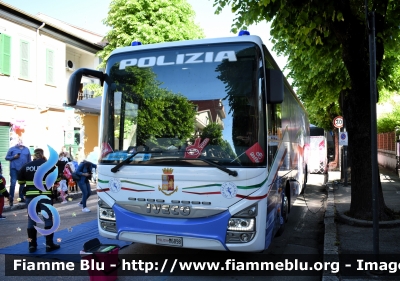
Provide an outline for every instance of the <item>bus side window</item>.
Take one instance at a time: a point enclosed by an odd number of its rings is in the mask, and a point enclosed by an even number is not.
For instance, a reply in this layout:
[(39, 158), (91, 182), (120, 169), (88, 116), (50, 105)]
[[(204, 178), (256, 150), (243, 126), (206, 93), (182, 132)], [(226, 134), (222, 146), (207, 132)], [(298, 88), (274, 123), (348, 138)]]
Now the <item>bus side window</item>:
[(267, 142), (268, 148), (268, 169), (270, 170), (274, 159), (278, 150), (279, 144), (282, 138), (281, 111), (281, 104), (267, 104), (267, 112), (268, 138)]

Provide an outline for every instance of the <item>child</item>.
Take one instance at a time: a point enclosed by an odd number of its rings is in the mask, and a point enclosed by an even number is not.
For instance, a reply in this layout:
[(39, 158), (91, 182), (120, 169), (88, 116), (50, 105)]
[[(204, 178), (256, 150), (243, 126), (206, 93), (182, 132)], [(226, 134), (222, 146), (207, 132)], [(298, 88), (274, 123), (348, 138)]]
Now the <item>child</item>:
[(72, 174), (75, 170), (74, 166), (72, 162), (68, 162), (65, 166), (63, 171), (63, 175), (66, 180), (67, 189), (67, 191), (69, 187), (71, 192), (74, 191), (75, 184), (76, 184), (72, 178)]
[(59, 183), (59, 186), (57, 187), (57, 191), (59, 191), (61, 196), (60, 196), (62, 200), (61, 204), (65, 204), (69, 202), (66, 199), (68, 195), (66, 193), (68, 190), (67, 184), (67, 180), (64, 178), (62, 178)]
[(4, 197), (7, 197), (9, 200), (9, 194), (6, 188), (6, 181), (4, 177), (2, 176), (2, 172), (1, 161), (0, 164), (0, 220), (2, 220), (6, 219), (6, 217), (2, 215), (4, 204)]
[(64, 204), (68, 202), (66, 199), (67, 196), (66, 193), (68, 191), (67, 182), (67, 177), (65, 177), (64, 172), (66, 166), (68, 162), (72, 161), (71, 160), (66, 152), (62, 151), (59, 155), (59, 160), (57, 163), (57, 165), (59, 173), (59, 177), (60, 181), (58, 186), (55, 192), (55, 198), (58, 198), (57, 194), (59, 191), (62, 202), (60, 204)]

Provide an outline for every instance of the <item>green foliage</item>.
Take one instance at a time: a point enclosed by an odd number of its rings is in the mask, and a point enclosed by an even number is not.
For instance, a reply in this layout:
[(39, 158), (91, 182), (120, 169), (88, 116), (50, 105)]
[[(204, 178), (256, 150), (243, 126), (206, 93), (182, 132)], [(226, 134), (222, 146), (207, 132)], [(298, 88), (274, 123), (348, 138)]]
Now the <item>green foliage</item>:
[(97, 97), (102, 96), (103, 92), (103, 87), (97, 84), (91, 83), (90, 84), (86, 84), (83, 88), (84, 90), (88, 90), (94, 92), (93, 97), (93, 98)]
[(191, 5), (185, 0), (112, 0), (110, 4), (108, 15), (104, 21), (104, 24), (112, 28), (104, 38), (110, 43), (101, 51), (97, 54), (104, 60), (99, 67), (104, 67), (110, 53), (118, 47), (130, 46), (132, 41), (139, 41), (143, 44), (157, 43), (164, 42), (204, 38), (204, 34), (202, 29), (194, 23), (195, 12), (192, 9)]
[[(115, 64), (112, 68), (110, 72), (111, 79), (117, 83), (116, 88), (124, 94), (123, 97), (127, 103), (138, 104), (138, 113), (137, 117), (130, 120), (137, 125), (137, 144), (142, 145), (149, 141), (155, 141), (156, 138), (170, 138), (187, 139), (192, 135), (195, 121), (195, 114), (194, 105), (184, 96), (178, 93), (174, 93), (161, 87), (161, 83), (157, 80), (154, 72), (149, 68), (128, 67), (124, 70), (130, 73), (127, 75), (120, 75), (119, 64)], [(126, 132), (127, 128), (132, 128), (131, 123), (125, 124), (124, 131)], [(126, 117), (125, 123), (129, 120)]]
[(383, 133), (392, 132), (396, 130), (396, 128), (400, 128), (400, 105), (398, 104), (394, 104), (393, 102), (393, 111), (389, 113), (387, 113), (381, 116), (377, 121), (377, 127), (378, 133)]
[(206, 151), (208, 151), (208, 156), (221, 158), (234, 159), (235, 155), (231, 146), (228, 141), (224, 140), (223, 137), (222, 129), (220, 125), (216, 123), (210, 123), (205, 127), (201, 133), (200, 137), (203, 141), (206, 137), (207, 138), (211, 139), (207, 146)]
[(193, 104), (183, 95), (178, 95), (163, 89), (157, 89), (156, 92), (154, 88), (147, 92), (142, 98), (138, 116), (138, 143), (144, 143), (148, 140), (161, 137), (166, 138), (171, 138), (186, 139), (190, 137), (193, 132), (194, 124), (195, 118), (194, 120), (195, 113)]
[[(236, 16), (232, 29), (233, 33), (240, 29), (245, 29), (248, 25), (262, 21), (271, 21), (271, 33), (274, 50), (280, 55), (285, 55), (288, 59), (289, 77), (293, 79), (293, 86), (310, 114), (310, 119), (312, 123), (327, 130), (332, 130), (332, 118), (341, 113), (339, 98), (341, 93), (348, 95), (353, 86), (352, 76), (364, 66), (358, 65), (350, 65), (349, 62), (353, 61), (343, 49), (343, 43), (349, 31), (344, 30), (348, 24), (359, 25), (364, 33), (365, 14), (364, 1), (350, 0), (344, 4), (340, 1), (319, 1), (305, 0), (301, 1), (287, 0), (262, 0), (258, 1), (246, 0), (214, 0), (217, 15), (226, 6), (231, 6)], [(394, 92), (400, 89), (400, 57), (398, 49), (400, 34), (400, 19), (398, 15), (400, 11), (400, 6), (396, 0), (375, 0), (369, 1), (370, 9), (375, 10), (377, 15), (377, 41), (378, 47), (377, 64), (377, 85), (383, 101)], [(381, 57), (379, 53), (380, 49), (379, 44), (384, 45), (384, 53)], [(379, 15), (383, 15), (385, 24), (380, 23)], [(366, 52), (368, 58), (368, 49), (359, 49), (360, 53)], [(350, 69), (355, 72), (350, 75), (348, 71)]]
[(210, 139), (210, 143), (208, 144), (215, 145), (220, 145), (222, 144), (224, 140), (223, 139), (222, 130), (219, 124), (215, 123), (210, 123), (204, 128), (201, 134), (201, 139), (209, 138)]

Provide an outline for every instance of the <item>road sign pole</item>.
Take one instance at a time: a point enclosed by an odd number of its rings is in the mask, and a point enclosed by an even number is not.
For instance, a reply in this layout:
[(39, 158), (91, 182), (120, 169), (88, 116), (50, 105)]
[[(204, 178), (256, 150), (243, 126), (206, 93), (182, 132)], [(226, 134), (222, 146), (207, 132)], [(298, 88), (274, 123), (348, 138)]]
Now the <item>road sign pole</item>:
[(341, 142), (341, 130), (342, 129), (338, 128), (338, 135), (340, 151), (340, 163), (341, 175), (340, 180), (341, 182), (344, 181), (344, 175), (345, 171), (344, 164), (344, 148)]
[(343, 147), (344, 153), (344, 161), (343, 159), (344, 163), (344, 187), (347, 187), (348, 176), (347, 167), (347, 146), (344, 145)]
[(344, 131), (340, 133), (340, 144), (342, 145), (343, 157), (343, 171), (342, 175), (343, 181), (345, 187), (347, 186), (348, 178), (348, 137), (347, 133), (344, 128), (343, 130)]
[[(344, 120), (342, 116), (338, 116), (333, 119), (333, 126), (338, 129), (338, 133), (337, 138), (338, 138), (339, 146), (340, 147), (340, 141), (341, 133), (340, 128), (342, 128), (344, 123)], [(344, 173), (343, 175), (345, 168), (344, 170), (343, 162), (345, 158), (344, 159), (344, 154), (342, 157), (342, 152), (341, 150), (339, 150), (339, 164), (341, 171), (341, 178), (344, 178)], [(344, 149), (343, 151), (344, 152)]]
[[(348, 181), (348, 145), (344, 145), (344, 187), (347, 187)], [(347, 132), (346, 127), (346, 122), (344, 117), (343, 119), (343, 132)], [(346, 135), (346, 140), (348, 143), (348, 138)], [(343, 98), (344, 94), (342, 94), (342, 98)], [(343, 100), (342, 99), (342, 104), (343, 104)]]

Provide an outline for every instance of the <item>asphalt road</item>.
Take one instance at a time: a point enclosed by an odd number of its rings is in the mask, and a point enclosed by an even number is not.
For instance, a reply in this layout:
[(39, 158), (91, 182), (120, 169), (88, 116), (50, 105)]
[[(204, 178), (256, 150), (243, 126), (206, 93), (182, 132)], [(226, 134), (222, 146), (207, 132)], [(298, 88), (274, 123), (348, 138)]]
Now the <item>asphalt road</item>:
[[(321, 254), (323, 250), (323, 239), (324, 231), (323, 216), (325, 211), (326, 201), (326, 192), (323, 186), (324, 179), (323, 175), (309, 175), (309, 182), (304, 196), (300, 196), (295, 202), (290, 214), (288, 223), (282, 236), (274, 238), (273, 242), (268, 249), (260, 255), (301, 254)], [(25, 241), (27, 239), (26, 230), (26, 223), (27, 217), (26, 209), (5, 213), (7, 219), (0, 222), (0, 248), (5, 247)], [(60, 230), (71, 227), (95, 219), (97, 215), (96, 211), (97, 201), (97, 196), (95, 195), (89, 199), (88, 206), (92, 211), (91, 213), (82, 213), (79, 207), (76, 200), (64, 205), (57, 204), (56, 206), (61, 216), (61, 223)], [(135, 243), (119, 251), (123, 254), (187, 254), (194, 255), (199, 254), (212, 256), (215, 252), (202, 250), (185, 249), (139, 244)], [(137, 277), (121, 276), (117, 279), (121, 281), (130, 280), (142, 280), (161, 281), (171, 280), (175, 281), (182, 280), (208, 280), (212, 281), (231, 280), (265, 280), (266, 276), (229, 276), (207, 277), (197, 276), (183, 277), (161, 276), (145, 276)], [(89, 276), (75, 277), (69, 277), (65, 276), (55, 277), (32, 276), (28, 280), (39, 280), (43, 281), (52, 280), (63, 280), (74, 281), (89, 280)], [(268, 280), (321, 280), (321, 276), (293, 277), (268, 277)], [(0, 255), (0, 280), (26, 280), (26, 277), (9, 277), (4, 276), (4, 255)], [(230, 256), (233, 259), (240, 257), (242, 253), (232, 252)], [(21, 227), (21, 232), (16, 229)], [(71, 216), (73, 212), (77, 216)]]

